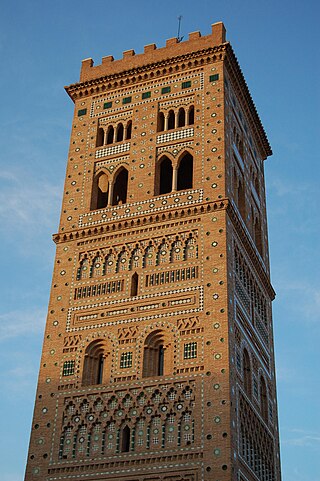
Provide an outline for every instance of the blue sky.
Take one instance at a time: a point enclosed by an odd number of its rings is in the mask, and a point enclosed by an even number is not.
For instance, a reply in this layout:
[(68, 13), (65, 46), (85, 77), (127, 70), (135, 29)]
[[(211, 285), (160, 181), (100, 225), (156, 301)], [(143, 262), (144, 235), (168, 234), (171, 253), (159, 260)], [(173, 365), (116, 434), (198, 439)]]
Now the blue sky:
[(163, 47), (166, 39), (177, 35), (177, 16), (182, 14), (182, 35), (198, 30), (204, 35), (210, 33), (210, 24), (222, 20), (227, 27), (227, 37), (233, 45), (274, 151), (274, 156), (266, 161), (266, 169), (272, 277), (277, 296), (274, 306), (274, 320), (283, 481), (320, 481), (319, 354), (320, 329), (319, 236), (319, 149), (316, 142), (319, 138), (320, 77), (319, 56), (319, 3), (315, 1), (273, 0), (178, 1), (125, 0), (121, 2), (70, 0), (13, 0), (2, 3), (0, 21), (0, 55), (2, 71), (0, 78), (1, 116), (0, 142), (1, 146), (0, 192), (1, 280), (0, 345), (1, 378), (0, 459), (2, 481), (21, 481), (24, 473), (54, 254), (51, 234), (57, 231), (73, 106), (62, 86), (78, 81), (81, 59), (91, 56), (99, 65), (102, 56), (110, 55), (120, 59), (123, 51), (133, 48), (139, 54), (149, 42)]

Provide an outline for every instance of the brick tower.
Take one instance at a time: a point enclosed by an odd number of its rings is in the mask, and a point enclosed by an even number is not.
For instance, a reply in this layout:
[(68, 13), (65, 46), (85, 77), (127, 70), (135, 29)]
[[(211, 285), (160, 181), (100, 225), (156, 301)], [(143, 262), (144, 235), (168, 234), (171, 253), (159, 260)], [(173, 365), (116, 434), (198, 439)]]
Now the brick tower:
[(53, 236), (57, 249), (38, 386), (26, 476), (27, 481), (81, 480), (144, 481), (280, 481), (275, 375), (271, 308), (274, 292), (270, 283), (263, 160), (272, 152), (232, 47), (226, 42), (224, 24), (216, 23), (207, 37), (193, 31), (186, 42), (179, 43), (177, 38), (169, 39), (163, 49), (147, 44), (142, 55), (128, 49), (117, 62), (109, 55), (96, 67), (90, 58), (83, 61), (79, 82), (65, 88), (75, 105), (59, 233)]

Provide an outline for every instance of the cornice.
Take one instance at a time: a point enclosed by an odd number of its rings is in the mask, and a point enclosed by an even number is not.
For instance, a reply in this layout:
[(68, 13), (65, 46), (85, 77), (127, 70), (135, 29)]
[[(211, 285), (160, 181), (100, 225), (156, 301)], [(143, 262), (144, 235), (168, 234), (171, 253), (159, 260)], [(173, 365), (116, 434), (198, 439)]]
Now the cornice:
[(156, 225), (161, 223), (184, 220), (188, 218), (205, 214), (214, 211), (226, 209), (229, 202), (227, 199), (217, 202), (212, 202), (204, 203), (198, 206), (194, 206), (178, 209), (173, 206), (173, 208), (163, 213), (159, 214), (158, 213), (145, 216), (142, 215), (134, 219), (115, 222), (111, 219), (98, 227), (92, 227), (75, 229), (65, 232), (60, 232), (53, 235), (53, 239), (56, 244), (59, 244), (71, 241), (84, 239), (99, 235), (113, 235), (126, 230), (131, 230), (142, 228), (147, 228), (151, 225)]
[[(66, 86), (65, 89), (73, 101), (83, 97), (101, 94), (108, 90), (129, 86), (135, 83), (151, 80), (170, 74), (178, 73), (194, 68), (198, 68), (206, 64), (223, 60), (226, 50), (227, 43), (224, 44), (187, 53), (161, 60), (157, 62), (147, 63), (144, 65), (116, 73), (77, 83)], [(172, 66), (175, 65), (175, 69), (164, 72), (158, 69)], [(201, 58), (200, 62), (197, 58)]]

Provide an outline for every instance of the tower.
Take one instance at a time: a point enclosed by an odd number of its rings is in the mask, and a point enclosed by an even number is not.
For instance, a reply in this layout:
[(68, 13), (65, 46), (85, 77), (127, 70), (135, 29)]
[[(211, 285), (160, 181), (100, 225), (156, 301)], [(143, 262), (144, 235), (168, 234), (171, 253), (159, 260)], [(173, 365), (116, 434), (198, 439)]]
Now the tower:
[(65, 88), (75, 105), (59, 232), (54, 236), (56, 255), (25, 481), (82, 480), (151, 481), (280, 481), (276, 393), (271, 308), (274, 292), (270, 283), (263, 164), (271, 149), (232, 48), (226, 40), (223, 23), (215, 23), (208, 37), (194, 31), (184, 43), (170, 38), (163, 49), (147, 44), (142, 55), (128, 49), (119, 61), (108, 55), (95, 67), (91, 58), (83, 61), (79, 82)]

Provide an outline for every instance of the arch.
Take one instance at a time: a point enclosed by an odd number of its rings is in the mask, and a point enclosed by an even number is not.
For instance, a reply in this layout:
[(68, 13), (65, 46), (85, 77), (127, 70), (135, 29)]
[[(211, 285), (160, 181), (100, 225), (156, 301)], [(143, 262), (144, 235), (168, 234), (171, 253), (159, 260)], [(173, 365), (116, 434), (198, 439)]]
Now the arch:
[(260, 379), (260, 398), (261, 414), (265, 422), (269, 421), (268, 420), (268, 405), (267, 388), (266, 383), (263, 376), (261, 374)]
[(170, 253), (168, 244), (167, 244), (164, 239), (158, 248), (156, 261), (156, 265), (164, 264), (169, 262), (170, 257)]
[(245, 348), (243, 351), (243, 379), (244, 389), (249, 398), (251, 398), (252, 392), (252, 382), (251, 363), (250, 358), (247, 350)]
[(138, 292), (139, 277), (137, 273), (135, 272), (132, 277), (131, 280), (131, 293), (130, 293), (132, 297), (137, 296)]
[(79, 280), (84, 279), (90, 276), (89, 261), (87, 257), (85, 257), (85, 258), (81, 260), (80, 265), (77, 272), (77, 280)]
[(175, 114), (173, 110), (170, 110), (168, 114), (168, 121), (167, 125), (168, 125), (167, 129), (170, 130), (174, 129), (175, 127)]
[(128, 425), (126, 425), (121, 429), (120, 438), (120, 452), (129, 452), (130, 450), (130, 445), (131, 431)]
[(105, 258), (104, 267), (105, 265), (105, 273), (111, 273), (115, 272), (115, 262), (114, 255), (113, 253), (109, 253)]
[(93, 184), (90, 210), (102, 209), (107, 207), (108, 203), (109, 183), (109, 179), (108, 175), (104, 172), (100, 172), (94, 179)]
[(168, 370), (167, 361), (165, 353), (166, 345), (165, 333), (161, 330), (155, 330), (147, 336), (145, 340), (144, 347), (143, 366), (142, 377), (146, 377), (161, 376), (165, 374)]
[(171, 263), (177, 261), (179, 261), (183, 259), (183, 252), (181, 240), (177, 239), (172, 243), (172, 244), (170, 252), (170, 261)]
[(114, 180), (112, 200), (112, 205), (114, 205), (125, 204), (127, 200), (127, 196), (128, 176), (128, 170), (123, 167), (118, 170), (118, 171), (115, 176)]
[(82, 378), (82, 385), (89, 385), (102, 384), (106, 382), (106, 365), (105, 360), (108, 355), (106, 347), (106, 342), (102, 339), (98, 339), (91, 342), (87, 347), (85, 351), (85, 355), (84, 360)]
[(126, 129), (126, 140), (130, 140), (132, 135), (132, 122), (131, 120), (127, 122)]
[(160, 132), (164, 131), (165, 120), (164, 113), (162, 112), (158, 112), (157, 127), (157, 131)]
[(114, 127), (110, 125), (108, 128), (107, 133), (107, 139), (106, 144), (108, 145), (113, 143), (114, 139)]
[(143, 268), (153, 265), (155, 260), (154, 257), (154, 250), (153, 245), (150, 245), (146, 248), (145, 253), (143, 259)]
[(185, 244), (184, 255), (184, 260), (188, 260), (198, 258), (198, 246), (197, 246), (195, 238), (191, 237), (189, 237), (186, 242)]
[(99, 147), (104, 145), (104, 129), (100, 127), (99, 126), (97, 133), (96, 143), (96, 147)]
[(116, 271), (117, 273), (124, 270), (127, 270), (128, 259), (127, 256), (127, 252), (123, 250), (119, 253), (116, 266)]
[(136, 247), (132, 252), (130, 257), (129, 266), (129, 270), (133, 270), (135, 268), (140, 268), (141, 266), (142, 260), (142, 256), (141, 251), (139, 247)]
[(194, 123), (194, 107), (193, 105), (189, 107), (188, 114), (188, 125), (193, 125)]
[(104, 273), (104, 264), (102, 261), (102, 259), (99, 253), (98, 253), (93, 260), (92, 265), (90, 271), (90, 277), (99, 277), (103, 275)]
[(186, 116), (184, 108), (180, 107), (178, 113), (178, 127), (182, 127), (185, 126), (186, 122)]
[(124, 127), (122, 123), (120, 123), (117, 125), (116, 134), (116, 142), (119, 142), (123, 140), (124, 134)]
[(157, 190), (156, 195), (158, 194), (162, 195), (163, 194), (170, 193), (172, 190), (172, 185), (173, 169), (171, 160), (166, 156), (163, 156), (160, 160), (158, 164), (158, 176), (156, 176), (156, 178), (158, 177), (159, 182)]
[(193, 156), (187, 151), (182, 157), (179, 163), (178, 171), (177, 176), (177, 190), (179, 191), (188, 189), (193, 187)]

